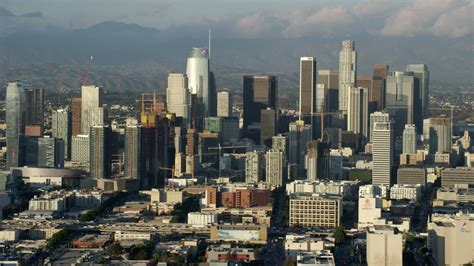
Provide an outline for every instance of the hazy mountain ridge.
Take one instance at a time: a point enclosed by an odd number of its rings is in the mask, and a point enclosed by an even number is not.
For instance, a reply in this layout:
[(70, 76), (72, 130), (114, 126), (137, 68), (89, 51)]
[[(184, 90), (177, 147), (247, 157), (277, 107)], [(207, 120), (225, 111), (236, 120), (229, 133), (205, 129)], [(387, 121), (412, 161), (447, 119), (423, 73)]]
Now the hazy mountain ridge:
[[(24, 78), (29, 79), (32, 84), (44, 86), (48, 88), (75, 87), (80, 84), (80, 76), (90, 72), (90, 79), (112, 89), (152, 90), (165, 88), (167, 72), (185, 72), (186, 60), (191, 47), (207, 46), (207, 36), (202, 28), (194, 32), (190, 29), (181, 28), (182, 32), (175, 29), (159, 30), (126, 23), (104, 22), (85, 29), (75, 30), (56, 29), (45, 31), (21, 31), (0, 38), (0, 74), (4, 80)], [(281, 87), (297, 87), (297, 75), (300, 56), (316, 56), (319, 68), (337, 68), (341, 38), (304, 38), (290, 39), (272, 38), (248, 39), (225, 37), (215, 34), (212, 43), (212, 58), (211, 67), (216, 74), (218, 87), (240, 88), (243, 74), (256, 73), (273, 73), (279, 75)], [(361, 75), (370, 74), (372, 65), (376, 63), (388, 63), (392, 70), (403, 70), (408, 63), (426, 63), (430, 67), (432, 80), (455, 82), (473, 83), (473, 35), (455, 39), (450, 39), (431, 37), (407, 38), (390, 38), (359, 34), (358, 36), (346, 36), (356, 41), (356, 48), (358, 52), (358, 70)]]

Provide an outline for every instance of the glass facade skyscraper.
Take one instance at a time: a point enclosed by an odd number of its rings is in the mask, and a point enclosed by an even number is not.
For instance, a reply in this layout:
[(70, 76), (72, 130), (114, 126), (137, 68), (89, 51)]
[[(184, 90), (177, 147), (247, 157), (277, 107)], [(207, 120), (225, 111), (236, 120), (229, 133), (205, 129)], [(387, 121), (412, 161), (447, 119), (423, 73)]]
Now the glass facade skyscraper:
[(23, 85), (19, 80), (14, 82), (9, 82), (6, 91), (6, 100), (5, 107), (7, 143), (7, 168), (22, 166), (23, 162), (23, 154), (21, 146), (22, 142), (21, 141), (24, 133), (25, 123), (25, 98)]

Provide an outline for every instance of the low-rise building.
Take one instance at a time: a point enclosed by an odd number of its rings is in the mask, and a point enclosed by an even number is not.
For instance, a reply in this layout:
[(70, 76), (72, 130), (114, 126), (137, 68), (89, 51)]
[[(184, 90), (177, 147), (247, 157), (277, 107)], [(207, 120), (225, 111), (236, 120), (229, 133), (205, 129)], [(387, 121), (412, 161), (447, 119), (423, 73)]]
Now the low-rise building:
[(444, 188), (454, 188), (456, 184), (457, 185), (461, 185), (463, 184), (465, 185), (474, 184), (474, 168), (466, 167), (459, 167), (457, 168), (447, 168), (442, 170), (441, 173), (441, 186)]
[(19, 230), (13, 229), (5, 229), (0, 231), (0, 241), (9, 241), (14, 242), (19, 240), (20, 232)]
[(397, 233), (392, 227), (388, 226), (381, 226), (375, 225), (367, 228), (367, 265), (388, 266), (403, 266), (403, 243), (402, 234)]
[(454, 188), (439, 188), (437, 191), (436, 195), (436, 199), (446, 201), (468, 202), (474, 202), (474, 188), (470, 188), (467, 186), (457, 186)]
[(150, 233), (143, 232), (125, 231), (115, 231), (114, 235), (114, 239), (119, 241), (124, 240), (151, 240), (151, 238), (152, 238)]
[(286, 184), (286, 192), (288, 196), (294, 193), (317, 193), (335, 195), (345, 197), (349, 196), (356, 188), (356, 182), (352, 181), (330, 181), (308, 180), (299, 180)]
[(390, 192), (390, 197), (391, 199), (400, 200), (404, 199), (413, 200), (419, 201), (421, 197), (422, 193), (422, 189), (421, 185), (400, 185), (396, 184), (391, 187)]
[(432, 255), (433, 259), (437, 265), (464, 265), (472, 263), (474, 260), (474, 217), (467, 215), (458, 215), (460, 216), (445, 217), (441, 220), (435, 221), (428, 224), (428, 246), (432, 251)]
[(213, 241), (223, 241), (247, 243), (265, 244), (268, 239), (268, 230), (267, 226), (255, 225), (241, 225), (236, 224), (232, 225), (228, 224), (224, 224), (220, 225), (213, 225), (211, 228), (210, 239)]
[(358, 199), (358, 228), (361, 229), (371, 225), (377, 220), (381, 218), (382, 212), (382, 199), (379, 197), (372, 197), (367, 195)]
[(47, 194), (40, 197), (36, 196), (32, 199), (29, 202), (29, 210), (32, 211), (56, 211), (61, 213), (65, 211), (66, 209), (66, 196), (62, 195), (54, 194)]
[(183, 201), (183, 191), (181, 190), (172, 190), (156, 189), (152, 189), (151, 192), (151, 201), (152, 203), (156, 202), (175, 203), (182, 203)]
[(298, 254), (307, 253), (316, 253), (321, 252), (325, 250), (329, 251), (332, 248), (334, 248), (334, 238), (324, 237), (312, 237), (308, 235), (287, 235), (285, 239), (285, 244), (284, 242), (285, 250), (285, 255), (286, 259), (296, 258)]
[(359, 199), (360, 197), (371, 196), (378, 196), (384, 199), (387, 199), (389, 195), (389, 190), (390, 190), (388, 185), (365, 185), (359, 187)]
[(342, 212), (342, 201), (341, 197), (317, 194), (294, 194), (290, 196), (289, 207), (289, 226), (296, 227), (312, 227), (335, 228), (340, 225)]
[(87, 234), (77, 239), (72, 242), (72, 247), (75, 248), (104, 248), (111, 240), (111, 239), (110, 235), (101, 234), (99, 235), (91, 234)]
[(193, 212), (189, 212), (187, 218), (187, 223), (191, 225), (208, 226), (206, 225), (216, 224), (218, 221), (218, 215), (215, 213), (209, 213)]
[(255, 250), (251, 248), (239, 248), (227, 246), (221, 246), (219, 247), (211, 247), (206, 250), (206, 261), (209, 263), (236, 261), (244, 262), (248, 263), (256, 260)]

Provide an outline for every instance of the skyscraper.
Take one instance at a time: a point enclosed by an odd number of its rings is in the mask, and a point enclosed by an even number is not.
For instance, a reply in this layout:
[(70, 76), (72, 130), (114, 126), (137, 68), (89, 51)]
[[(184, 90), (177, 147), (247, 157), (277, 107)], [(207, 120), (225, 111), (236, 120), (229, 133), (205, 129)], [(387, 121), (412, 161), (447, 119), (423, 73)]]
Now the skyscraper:
[(95, 125), (90, 128), (90, 135), (89, 133), (90, 141), (90, 174), (92, 178), (109, 178), (110, 176), (110, 140), (110, 127), (107, 125), (98, 126), (100, 125)]
[(370, 126), (369, 134), (369, 138), (371, 143), (373, 143), (373, 129), (376, 122), (386, 122), (390, 121), (390, 114), (385, 112), (377, 112), (379, 111), (370, 114), (370, 123), (369, 128)]
[(72, 136), (71, 153), (71, 161), (79, 163), (82, 166), (89, 168), (90, 164), (90, 139), (88, 135), (75, 135), (77, 136)]
[(311, 136), (311, 129), (310, 125), (305, 124), (303, 120), (299, 120), (289, 124), (289, 163), (294, 164), (299, 164), (299, 172), (301, 173), (304, 167), (304, 163), (303, 159), (307, 152), (307, 146), (308, 142), (312, 139)]
[[(386, 77), (387, 78), (389, 67), (388, 65), (380, 64), (375, 64), (373, 67), (372, 85), (371, 83), (372, 90), (369, 94), (369, 112), (380, 111), (384, 109), (385, 103)], [(357, 85), (360, 86), (362, 85)]]
[(37, 147), (38, 155), (38, 167), (51, 167), (60, 168), (64, 167), (64, 141), (61, 139), (52, 138), (48, 137), (44, 137), (42, 138), (38, 138), (38, 149)]
[(143, 140), (142, 131), (142, 125), (130, 125), (125, 128), (125, 134), (124, 157), (124, 164), (125, 176), (130, 177), (138, 178), (140, 181), (140, 186), (142, 189), (146, 188), (145, 179), (142, 148), (144, 144)]
[(394, 156), (394, 142), (393, 127), (391, 122), (375, 122), (374, 126), (373, 135), (373, 156), (372, 179), (372, 184), (377, 185), (391, 185), (392, 183), (391, 174)]
[(7, 154), (7, 168), (22, 166), (23, 162), (23, 155), (21, 147), (21, 140), (24, 134), (25, 122), (25, 98), (23, 86), (20, 81), (15, 81), (13, 82), (9, 82), (6, 90), (5, 109), (6, 130)]
[(207, 48), (192, 48), (190, 55), (187, 60), (186, 74), (188, 78), (188, 83), (189, 89), (191, 94), (196, 94), (199, 101), (204, 104), (204, 113), (205, 117), (213, 116), (215, 111), (215, 91), (213, 91), (215, 87), (213, 77), (211, 77), (210, 68), (210, 62)]
[(245, 164), (245, 181), (248, 183), (254, 183), (258, 182), (262, 180), (264, 176), (265, 162), (265, 158), (263, 153), (258, 151), (254, 151), (252, 152), (248, 152), (246, 153)]
[(347, 111), (348, 91), (349, 87), (354, 87), (356, 84), (357, 58), (357, 55), (355, 51), (355, 46), (353, 41), (349, 40), (343, 40), (342, 43), (342, 48), (339, 54), (339, 102), (339, 110), (343, 111)]
[(416, 152), (416, 139), (417, 135), (416, 133), (416, 129), (414, 125), (405, 125), (405, 128), (403, 132), (403, 153), (406, 154), (415, 154)]
[(73, 97), (71, 101), (72, 111), (72, 136), (75, 136), (81, 134), (82, 127), (81, 126), (81, 112), (82, 114), (81, 107), (82, 103), (81, 102), (81, 98), (77, 97)]
[(387, 85), (386, 89), (385, 106), (387, 111), (396, 122), (395, 135), (401, 137), (405, 124), (413, 124), (417, 127), (421, 127), (421, 109), (419, 109), (421, 104), (417, 101), (418, 97), (419, 87), (418, 79), (415, 79), (413, 72), (391, 72), (387, 78), (386, 85)]
[(368, 134), (368, 89), (360, 87), (349, 87), (348, 96), (347, 117), (347, 130), (355, 133), (360, 135), (363, 143), (367, 140)]
[(452, 132), (451, 123), (451, 119), (446, 117), (436, 117), (432, 118), (424, 119), (424, 130), (423, 128), (425, 139), (423, 139), (429, 143), (429, 149), (430, 153), (447, 153), (451, 152), (452, 140), (451, 142)]
[(26, 89), (25, 92), (25, 97), (26, 101), (25, 108), (26, 106), (25, 123), (27, 125), (39, 125), (42, 129), (44, 122), (44, 89)]
[(232, 94), (226, 91), (222, 91), (217, 93), (217, 116), (220, 117), (233, 117), (233, 112), (232, 107), (233, 109), (233, 103)]
[(277, 110), (278, 109), (277, 76), (244, 76), (243, 85), (243, 117), (244, 123), (243, 128), (246, 129), (253, 124), (260, 124), (261, 117), (260, 112), (265, 109), (270, 108)]
[(300, 68), (299, 101), (299, 114), (303, 116), (310, 115), (316, 111), (316, 95), (317, 73), (316, 67), (317, 65), (316, 58), (312, 57), (300, 57)]
[(424, 64), (409, 64), (407, 67), (407, 71), (409, 71), (414, 72), (415, 78), (416, 76), (419, 80), (420, 84), (419, 86), (420, 90), (419, 95), (419, 100), (417, 101), (421, 102), (422, 117), (425, 118), (429, 115), (429, 72), (428, 67)]
[(104, 115), (103, 110), (97, 108), (102, 107), (103, 103), (103, 89), (94, 85), (89, 86), (82, 86), (81, 93), (81, 130), (82, 134), (89, 134), (91, 127), (95, 125), (99, 125), (103, 124), (103, 120), (100, 124), (100, 117)]
[(65, 159), (71, 159), (71, 147), (72, 125), (72, 119), (71, 112), (66, 109), (60, 109), (52, 112), (52, 137), (63, 140), (64, 144), (64, 153)]
[(318, 79), (317, 77), (318, 84), (323, 84), (326, 91), (326, 101), (325, 99), (326, 106), (326, 110), (330, 111), (334, 111), (338, 110), (338, 92), (339, 72), (336, 70), (319, 70), (318, 73)]
[(264, 110), (261, 110), (261, 121), (260, 140), (260, 144), (265, 145), (268, 147), (272, 147), (271, 146), (272, 137), (277, 133), (277, 113), (276, 109), (268, 108)]
[(285, 135), (278, 134), (278, 135), (272, 137), (272, 149), (276, 149), (280, 150), (285, 153), (286, 156), (288, 153), (288, 137)]
[(175, 113), (176, 117), (182, 117), (184, 126), (189, 124), (190, 110), (190, 96), (188, 88), (188, 77), (184, 74), (176, 74), (170, 73), (168, 77), (168, 87), (166, 91), (167, 103), (168, 111), (171, 113)]
[(285, 164), (284, 166), (285, 161), (284, 154), (281, 150), (271, 149), (266, 152), (265, 157), (265, 164), (266, 182), (272, 186), (280, 187), (284, 184), (283, 175), (285, 171)]

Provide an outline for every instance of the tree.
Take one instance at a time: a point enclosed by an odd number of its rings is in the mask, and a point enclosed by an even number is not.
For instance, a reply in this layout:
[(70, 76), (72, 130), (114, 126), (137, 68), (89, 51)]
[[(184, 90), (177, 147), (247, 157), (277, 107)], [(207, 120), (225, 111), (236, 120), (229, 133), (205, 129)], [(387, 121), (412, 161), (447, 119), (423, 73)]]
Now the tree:
[(344, 233), (344, 228), (342, 226), (338, 226), (340, 227), (337, 227), (334, 233), (335, 243), (337, 245), (343, 244), (345, 240), (346, 236), (345, 231)]
[(63, 228), (63, 229), (54, 234), (53, 235), (48, 241), (46, 247), (47, 249), (51, 249), (56, 247), (67, 240), (69, 238), (70, 234), (70, 230), (67, 228)]
[(121, 245), (118, 241), (116, 241), (110, 245), (107, 250), (107, 254), (110, 256), (117, 256), (121, 255), (123, 251), (123, 247)]

